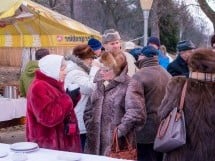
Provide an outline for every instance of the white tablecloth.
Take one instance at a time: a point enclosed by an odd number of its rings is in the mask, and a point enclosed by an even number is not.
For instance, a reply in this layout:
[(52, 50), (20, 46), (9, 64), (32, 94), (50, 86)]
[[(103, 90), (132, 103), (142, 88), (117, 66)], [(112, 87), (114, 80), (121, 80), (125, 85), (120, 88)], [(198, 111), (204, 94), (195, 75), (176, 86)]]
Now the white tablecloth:
[[(64, 161), (66, 160), (59, 159), (58, 160), (59, 156), (71, 156), (76, 157), (74, 156), (80, 157), (80, 161), (124, 161), (122, 160), (124, 159), (119, 159), (111, 158), (103, 156), (92, 155), (77, 153), (68, 152), (52, 150), (40, 148), (38, 151), (28, 153), (24, 153), (26, 154), (28, 159), (27, 161)], [(7, 161), (12, 161), (12, 157), (13, 158), (15, 153), (14, 152), (10, 150), (10, 145), (6, 144), (1, 144), (0, 142), (0, 152), (3, 151), (9, 152), (8, 153), (9, 155), (5, 157), (1, 158), (0, 157), (0, 161), (2, 160)], [(125, 161), (127, 161), (127, 160), (123, 160)], [(71, 159), (70, 161), (72, 161)]]
[(26, 116), (26, 98), (11, 99), (7, 98), (2, 98), (1, 96), (0, 101), (0, 122), (3, 121), (5, 121), (10, 120), (15, 118), (19, 118), (23, 116)]

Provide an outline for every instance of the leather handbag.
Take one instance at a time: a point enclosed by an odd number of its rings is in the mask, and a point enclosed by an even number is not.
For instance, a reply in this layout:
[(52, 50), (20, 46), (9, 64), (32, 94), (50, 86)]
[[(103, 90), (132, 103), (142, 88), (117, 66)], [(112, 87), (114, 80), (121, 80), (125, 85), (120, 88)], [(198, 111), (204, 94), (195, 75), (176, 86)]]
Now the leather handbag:
[(169, 114), (166, 118), (162, 120), (159, 126), (156, 137), (154, 143), (154, 150), (156, 151), (163, 152), (163, 153), (171, 151), (185, 144), (186, 142), (186, 136), (185, 119), (183, 110), (184, 102), (187, 86), (187, 81), (186, 81), (183, 87), (181, 95), (180, 103), (179, 107), (175, 107)]
[(116, 128), (114, 131), (113, 138), (112, 147), (111, 145), (111, 150), (108, 156), (114, 158), (122, 159), (133, 160), (137, 160), (137, 151), (136, 146), (134, 147), (129, 141), (128, 137), (126, 135), (125, 138), (125, 145), (122, 150), (121, 148), (120, 150), (119, 145), (118, 135), (117, 133), (118, 129)]

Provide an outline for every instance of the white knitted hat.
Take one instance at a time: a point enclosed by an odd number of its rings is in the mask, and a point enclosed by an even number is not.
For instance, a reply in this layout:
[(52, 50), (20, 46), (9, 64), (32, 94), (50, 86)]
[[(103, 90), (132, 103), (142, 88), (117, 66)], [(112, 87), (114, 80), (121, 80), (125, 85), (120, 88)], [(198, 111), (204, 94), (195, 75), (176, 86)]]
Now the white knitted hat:
[(63, 56), (59, 55), (55, 55), (51, 54), (52, 55), (48, 55), (39, 60), (39, 63), (38, 63), (40, 71), (47, 76), (48, 76), (54, 79), (59, 80), (59, 75), (61, 66), (63, 62)]

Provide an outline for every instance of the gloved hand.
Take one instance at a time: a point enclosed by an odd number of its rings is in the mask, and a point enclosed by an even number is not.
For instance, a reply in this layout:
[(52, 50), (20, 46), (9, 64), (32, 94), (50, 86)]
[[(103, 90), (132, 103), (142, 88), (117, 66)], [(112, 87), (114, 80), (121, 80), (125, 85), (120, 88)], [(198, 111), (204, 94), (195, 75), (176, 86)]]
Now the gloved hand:
[(81, 97), (80, 88), (79, 86), (78, 88), (77, 88), (73, 90), (69, 90), (67, 87), (66, 92), (68, 95), (69, 95), (73, 102), (74, 108), (76, 106)]

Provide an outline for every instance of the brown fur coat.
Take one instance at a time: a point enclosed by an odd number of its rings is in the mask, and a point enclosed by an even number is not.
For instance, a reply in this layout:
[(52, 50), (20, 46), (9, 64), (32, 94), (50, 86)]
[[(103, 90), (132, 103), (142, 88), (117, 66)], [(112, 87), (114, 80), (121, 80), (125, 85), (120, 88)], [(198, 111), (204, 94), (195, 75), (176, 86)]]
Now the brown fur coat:
[[(204, 81), (196, 79), (188, 78), (188, 83), (184, 106), (184, 110), (186, 125), (186, 133), (187, 137), (185, 145), (173, 151), (166, 154), (164, 161), (215, 161), (215, 81)], [(160, 118), (162, 119), (175, 107), (179, 105), (180, 97), (182, 88), (185, 82), (186, 78), (182, 77), (174, 77), (169, 83), (167, 87), (167, 91), (165, 96), (160, 107)], [(190, 66), (191, 70), (196, 71), (215, 73), (215, 54), (207, 49), (201, 49), (196, 51), (192, 57), (191, 57), (188, 65)]]

